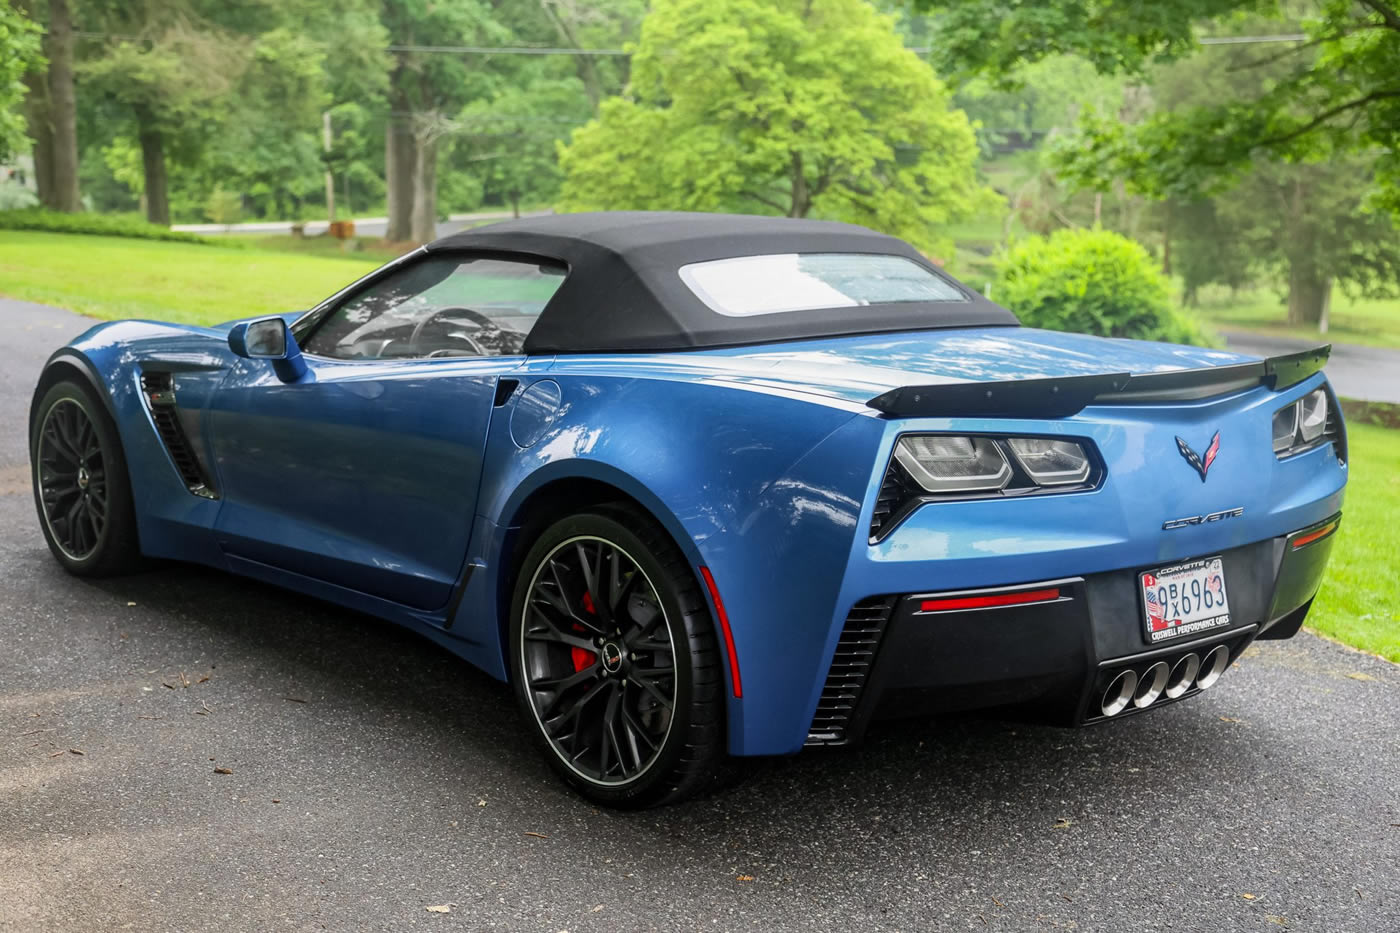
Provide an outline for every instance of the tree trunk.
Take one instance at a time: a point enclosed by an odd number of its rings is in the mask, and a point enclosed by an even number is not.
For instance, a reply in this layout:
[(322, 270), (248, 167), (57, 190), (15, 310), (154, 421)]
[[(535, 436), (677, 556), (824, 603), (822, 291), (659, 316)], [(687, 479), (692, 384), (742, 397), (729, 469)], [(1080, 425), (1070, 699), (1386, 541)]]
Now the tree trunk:
[(811, 200), (805, 175), (802, 154), (795, 151), (791, 153), (791, 187), (790, 206), (788, 216), (795, 218), (805, 218), (811, 206)]
[(512, 207), (513, 217), (518, 219), (520, 216), (519, 202), (520, 204), (520, 192), (517, 190), (510, 192), (509, 197)]
[(27, 121), (27, 130), (32, 142), (35, 183), (40, 204), (46, 207), (52, 207), (53, 191), (52, 157), (53, 145), (52, 125), (50, 119), (46, 73), (41, 70), (31, 70), (25, 74), (25, 83), (28, 89), (26, 97)]
[(49, 61), (48, 75), (50, 116), (52, 135), (52, 180), (51, 207), (60, 211), (75, 212), (81, 209), (78, 178), (78, 154), (76, 132), (76, 105), (74, 88), (72, 15), (67, 0), (50, 0), (50, 17), (46, 55)]
[(416, 158), (414, 176), (410, 239), (419, 243), (426, 243), (436, 238), (436, 178), (438, 138), (434, 129), (425, 126), (416, 133), (413, 140)]
[(147, 220), (151, 223), (166, 226), (170, 225), (167, 176), (162, 132), (154, 125), (153, 115), (144, 108), (138, 108), (137, 115), (140, 145), (142, 149)]
[[(411, 239), (413, 205), (417, 155), (406, 113), (391, 114), (386, 127), (386, 189), (388, 222), (385, 238), (390, 241), (399, 242)], [(400, 109), (397, 103), (393, 109)]]
[(1320, 327), (1324, 313), (1330, 303), (1331, 278), (1320, 274), (1307, 263), (1294, 263), (1290, 265), (1289, 277), (1288, 318), (1290, 324)]

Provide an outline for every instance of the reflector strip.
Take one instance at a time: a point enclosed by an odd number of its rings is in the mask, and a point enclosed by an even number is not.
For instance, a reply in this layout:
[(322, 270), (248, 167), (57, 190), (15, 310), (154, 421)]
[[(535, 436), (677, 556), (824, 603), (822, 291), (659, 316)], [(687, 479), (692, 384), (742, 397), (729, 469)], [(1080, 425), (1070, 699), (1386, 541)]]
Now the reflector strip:
[(1007, 593), (922, 600), (920, 612), (933, 612), (988, 608), (1056, 601), (1061, 598), (1061, 590), (1058, 587)]
[(728, 616), (714, 580), (708, 568), (701, 565), (700, 570), (716, 610), (728, 656), (734, 697), (742, 699), (742, 689), (737, 654)]
[(1303, 547), (1327, 536), (1334, 532), (1338, 526), (1338, 522), (1332, 521), (1317, 530), (1304, 534), (1294, 539), (1291, 543), (1292, 549), (1298, 549)]

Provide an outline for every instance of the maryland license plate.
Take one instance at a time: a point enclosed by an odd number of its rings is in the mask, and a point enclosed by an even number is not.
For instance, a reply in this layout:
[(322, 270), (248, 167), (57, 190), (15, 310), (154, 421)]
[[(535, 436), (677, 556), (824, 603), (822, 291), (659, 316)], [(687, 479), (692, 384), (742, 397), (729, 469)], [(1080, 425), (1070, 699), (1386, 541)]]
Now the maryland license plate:
[(1174, 638), (1207, 632), (1231, 624), (1222, 560), (1215, 557), (1176, 565), (1140, 574), (1147, 638), (1154, 643)]

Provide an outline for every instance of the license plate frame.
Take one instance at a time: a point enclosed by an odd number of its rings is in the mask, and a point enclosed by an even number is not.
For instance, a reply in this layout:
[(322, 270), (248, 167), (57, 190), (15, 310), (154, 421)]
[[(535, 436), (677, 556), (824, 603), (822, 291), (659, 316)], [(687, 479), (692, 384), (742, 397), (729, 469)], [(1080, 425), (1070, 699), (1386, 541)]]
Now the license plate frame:
[(1223, 560), (1219, 555), (1185, 562), (1139, 573), (1138, 582), (1145, 636), (1150, 644), (1159, 644), (1188, 636), (1206, 634), (1230, 626), (1231, 620)]

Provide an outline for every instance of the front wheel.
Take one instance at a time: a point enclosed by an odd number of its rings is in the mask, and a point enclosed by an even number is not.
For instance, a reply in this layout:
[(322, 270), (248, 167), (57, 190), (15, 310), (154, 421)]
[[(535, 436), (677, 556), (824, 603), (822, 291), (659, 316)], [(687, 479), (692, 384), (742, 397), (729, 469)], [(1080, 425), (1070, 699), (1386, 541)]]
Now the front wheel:
[(140, 562), (134, 505), (121, 443), (113, 421), (88, 387), (65, 379), (54, 384), (38, 403), (31, 426), (30, 443), (33, 487), (41, 528), (52, 554), (69, 572), (82, 576), (104, 576), (136, 569)]
[(605, 507), (563, 519), (547, 529), (531, 546), (518, 572), (512, 605), (510, 646), (512, 678), (520, 708), (553, 767), (576, 789), (593, 801), (613, 807), (638, 808), (679, 800), (698, 792), (712, 780), (724, 759), (724, 673), (708, 608), (687, 560), (657, 523), (631, 508)]

